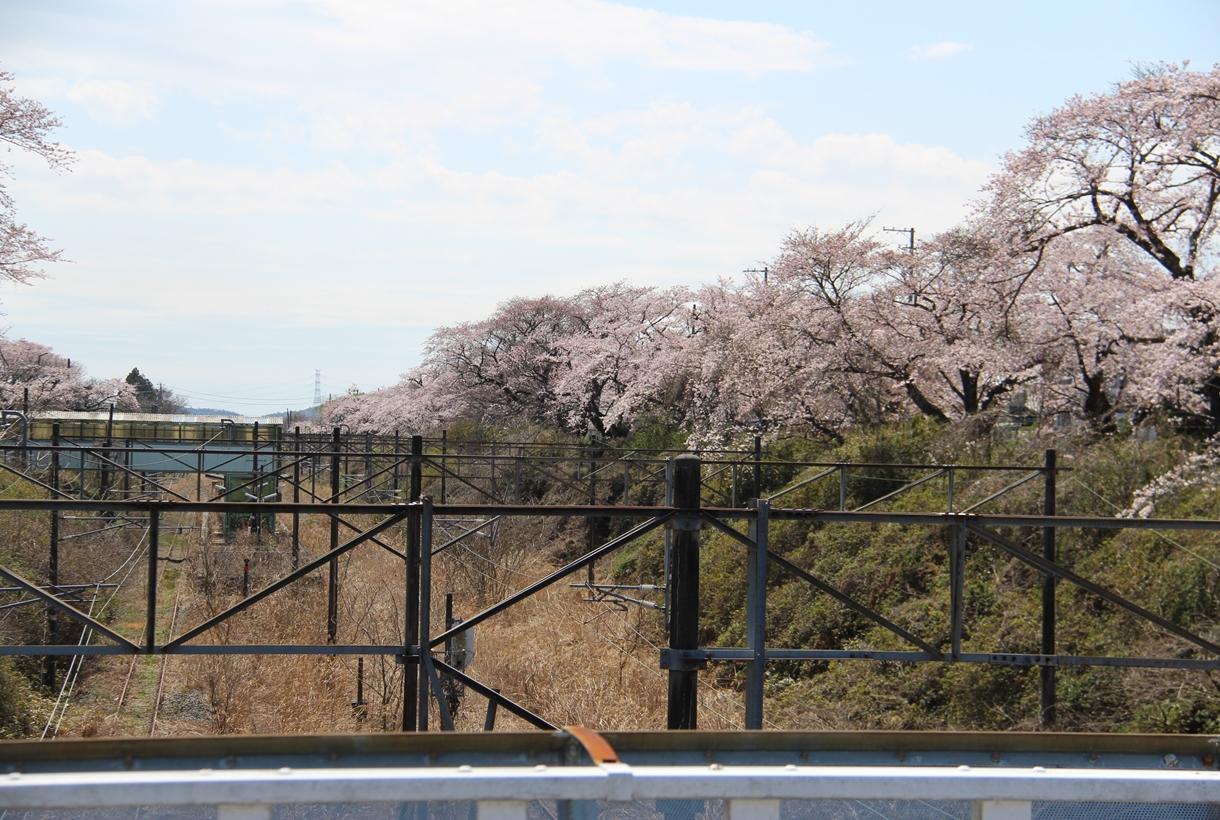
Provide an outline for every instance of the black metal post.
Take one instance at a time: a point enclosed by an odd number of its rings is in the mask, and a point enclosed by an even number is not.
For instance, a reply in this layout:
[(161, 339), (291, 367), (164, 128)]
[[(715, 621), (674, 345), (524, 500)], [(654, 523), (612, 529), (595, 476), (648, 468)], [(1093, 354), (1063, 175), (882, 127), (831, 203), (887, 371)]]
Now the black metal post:
[(447, 500), (447, 430), (442, 430), (441, 435), (441, 449), (440, 464), (441, 468), (440, 481), (440, 500), (441, 504), (445, 504)]
[(394, 459), (392, 470), (392, 492), (396, 502), (399, 490), (400, 465), (398, 462), (398, 457), (400, 453), (400, 436), (399, 431), (395, 428), (394, 433), (393, 453)]
[[(673, 520), (672, 565), (667, 593), (670, 613), (669, 645), (672, 650), (698, 649), (699, 593), (699, 542), (698, 538), (701, 478), (701, 461), (697, 456), (685, 455), (673, 459), (673, 485), (674, 505), (679, 511)], [(668, 729), (697, 729), (697, 665), (680, 660), (669, 668), (667, 722)]]
[[(1056, 651), (1056, 578), (1047, 572), (1042, 578), (1042, 620), (1041, 655), (1054, 655)], [(1040, 702), (1041, 724), (1046, 727), (1054, 726), (1056, 719), (1056, 670), (1054, 666), (1040, 666)], [(1045, 453), (1044, 498), (1044, 515), (1056, 516), (1056, 477), (1057, 453), (1055, 449), (1048, 449)], [(1043, 558), (1051, 562), (1056, 561), (1056, 530), (1054, 526), (1043, 527), (1042, 538)]]
[[(373, 445), (371, 432), (366, 432), (365, 440), (364, 479), (371, 481), (370, 476), (372, 476), (374, 471), (373, 466)], [(371, 485), (366, 489), (372, 489)]]
[[(294, 430), (294, 447), (295, 451), (293, 469), (293, 503), (300, 503), (300, 492), (302, 448), (300, 427), (296, 426)], [(292, 569), (298, 569), (300, 558), (300, 514), (294, 510), (292, 517), (291, 552), (292, 560)]]
[[(60, 512), (52, 509), (50, 516), (48, 579), (52, 594), (56, 594), (56, 588), (59, 582), (59, 534)], [(52, 444), (49, 483), (53, 489), (58, 490), (60, 481), (59, 466), (60, 423), (52, 423)], [(49, 644), (57, 643), (58, 634), (57, 623), (57, 613), (54, 608), (48, 607), (47, 614), (47, 631)], [(47, 656), (44, 660), (44, 683), (49, 688), (54, 688), (56, 676), (56, 664), (54, 656)]]
[[(483, 731), (494, 731), (496, 719), (498, 705), (498, 701), (492, 698), (489, 698), (483, 726)], [(493, 690), (496, 694), (500, 694), (500, 689), (497, 688)]]
[[(413, 507), (407, 516), (407, 543), (405, 575), (405, 641), (408, 646), (418, 647), (421, 657), (426, 648), (426, 640), (421, 643), (420, 624), (420, 547), (421, 519), (419, 507)], [(418, 729), (421, 721), (426, 725), (426, 716), (420, 718), (418, 710), (420, 676), (423, 666), (421, 662), (417, 671), (404, 667), (402, 730), (409, 731)], [(422, 492), (422, 461), (423, 443), (422, 436), (412, 435), (410, 446), (409, 502), (419, 502)]]
[(963, 633), (964, 595), (964, 565), (968, 534), (965, 526), (957, 525), (951, 529), (950, 560), (950, 631), (951, 659), (956, 661), (960, 658)]
[(761, 469), (762, 453), (761, 436), (756, 435), (753, 439), (753, 497), (762, 499), (761, 480), (762, 482)]
[(157, 576), (159, 557), (159, 510), (154, 507), (149, 510), (149, 537), (146, 618), (145, 648), (147, 652), (152, 653), (156, 644), (156, 625), (158, 582)]
[[(328, 595), (327, 628), (328, 642), (333, 644), (336, 640), (338, 623), (338, 570), (337, 559), (333, 558), (328, 563)], [(331, 501), (338, 504), (340, 491), (340, 465), (341, 433), (339, 427), (334, 427), (332, 435), (331, 478)], [(337, 516), (331, 515), (330, 520), (330, 550), (334, 550), (339, 545), (339, 525)]]
[[(98, 498), (104, 499), (108, 496), (110, 481), (110, 472), (109, 465), (104, 459), (100, 466)], [(114, 405), (110, 404), (105, 438), (103, 446), (103, 457), (107, 459), (111, 457), (109, 449), (112, 445), (114, 410)]]
[[(261, 502), (263, 491), (259, 461), (259, 422), (253, 422), (252, 440), (252, 470), (255, 480), (254, 487), (255, 503)], [(256, 537), (256, 543), (261, 543), (260, 515), (256, 511), (251, 520), (251, 528)]]
[(419, 567), (419, 610), (420, 662), (418, 666), (418, 727), (420, 731), (427, 731), (429, 727), (429, 708), (431, 691), (429, 662), (431, 650), (429, 640), (431, 633), (431, 562), (432, 540), (432, 502), (430, 497), (421, 498), (420, 535), (418, 555)]
[(767, 583), (769, 530), (769, 503), (764, 500), (755, 500), (756, 518), (751, 522), (750, 539), (755, 543), (748, 548), (747, 567), (747, 645), (752, 654), (746, 682), (745, 728), (751, 730), (762, 729), (763, 719), (765, 665), (766, 587)]

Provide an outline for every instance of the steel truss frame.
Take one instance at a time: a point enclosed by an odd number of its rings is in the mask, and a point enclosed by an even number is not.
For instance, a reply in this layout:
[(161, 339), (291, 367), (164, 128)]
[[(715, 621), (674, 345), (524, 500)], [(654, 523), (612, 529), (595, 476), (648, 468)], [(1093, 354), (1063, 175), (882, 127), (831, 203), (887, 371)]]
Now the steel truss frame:
[[(1061, 471), (1051, 450), (1041, 466), (801, 464), (822, 470), (748, 506), (703, 506), (703, 467), (753, 471), (755, 488), (763, 465), (757, 457), (741, 462), (704, 461), (696, 456), (622, 463), (640, 470), (661, 462), (669, 503), (664, 505), (504, 503), (494, 488), (451, 468), (464, 454), (425, 454), (421, 437), (411, 437), (405, 455), (395, 440), (392, 454), (350, 450), (336, 430), (327, 448), (305, 449), (299, 436), (291, 449), (258, 450), (267, 466), (250, 484), (272, 475), (290, 483), (294, 501), (226, 502), (225, 494), (197, 501), (150, 481), (171, 498), (146, 499), (74, 498), (60, 487), (62, 453), (116, 449), (60, 444), (22, 446), (21, 451), (44, 449), (50, 455), (50, 475), (46, 482), (2, 460), (0, 466), (46, 491), (50, 498), (0, 499), (0, 512), (39, 511), (51, 514), (54, 551), (60, 517), (96, 515), (147, 522), (149, 549), (143, 640), (134, 641), (71, 605), (57, 579), (30, 580), (8, 567), (0, 567), (0, 576), (49, 608), (110, 642), (86, 646), (54, 643), (0, 646), (0, 655), (75, 656), (121, 654), (386, 655), (404, 662), (402, 729), (428, 729), (431, 700), (436, 700), (442, 730), (454, 727), (440, 677), (452, 678), (489, 701), (489, 724), (500, 707), (536, 727), (553, 731), (554, 723), (433, 654), (437, 647), (655, 530), (665, 528), (668, 558), (664, 608), (669, 620), (669, 642), (659, 660), (669, 674), (669, 728), (697, 728), (697, 672), (709, 662), (746, 663), (745, 728), (762, 728), (766, 663), (793, 660), (970, 663), (1041, 669), (1043, 722), (1054, 722), (1056, 668), (1079, 666), (1220, 670), (1220, 645), (1063, 566), (1055, 555), (1055, 533), (1062, 528), (1220, 531), (1220, 520), (1106, 518), (1055, 514), (1055, 480)], [(950, 631), (947, 641), (920, 636), (768, 547), (771, 521), (931, 527), (945, 530), (950, 570)], [(217, 614), (158, 642), (157, 569), (162, 517), (168, 513), (286, 513), (293, 521), (293, 569)], [(503, 517), (584, 517), (587, 521), (619, 519), (634, 523), (552, 572), (455, 625), (433, 631), (431, 558)], [(1041, 653), (964, 652), (964, 579), (969, 542), (989, 544), (1037, 571), (1041, 577), (1043, 625)], [(767, 578), (774, 571), (788, 573), (911, 645), (908, 650), (768, 647), (765, 632)], [(391, 646), (338, 643), (336, 559), (368, 542), (392, 553), (405, 564), (403, 642)], [(1100, 657), (1057, 653), (1055, 647), (1055, 586), (1067, 582), (1188, 643), (1197, 657)], [(197, 638), (323, 566), (329, 569), (328, 643), (272, 644), (199, 643)], [(747, 580), (746, 647), (699, 647), (698, 642), (700, 530), (718, 532), (744, 547)], [(930, 471), (855, 509), (845, 509), (850, 471), (880, 467)], [(964, 508), (955, 511), (954, 474), (974, 469), (1017, 471), (1018, 479)], [(945, 512), (886, 512), (875, 507), (940, 477), (946, 480)], [(983, 513), (978, 508), (1039, 477), (1045, 484), (1043, 510), (1038, 514)], [(829, 477), (839, 480), (840, 510), (773, 506), (771, 502)], [(304, 564), (299, 561), (298, 523), (300, 515), (325, 515), (331, 522), (330, 548)], [(431, 467), (433, 484), (455, 482), (488, 501), (438, 504), (422, 493), (425, 467)], [(1032, 552), (996, 530), (1023, 527), (1042, 531), (1042, 551)], [(318, 461), (329, 464), (330, 494), (305, 488), (300, 468), (307, 463), (316, 478)], [(439, 516), (479, 521), (453, 537), (434, 537)], [(392, 478), (394, 503), (361, 501), (379, 478)], [(365, 459), (364, 478), (345, 487), (341, 481), (344, 458)], [(408, 547), (401, 551), (377, 537), (405, 523)], [(574, 473), (576, 482), (590, 481), (613, 465), (577, 458), (590, 471)], [(126, 474), (122, 462), (100, 455), (100, 470)], [(525, 469), (525, 456), (508, 456), (518, 470)], [(352, 516), (373, 516), (376, 524), (354, 523)], [(338, 538), (340, 525), (352, 533), (345, 542)], [(565, 461), (542, 458), (547, 470)], [(85, 488), (83, 467), (77, 489)]]

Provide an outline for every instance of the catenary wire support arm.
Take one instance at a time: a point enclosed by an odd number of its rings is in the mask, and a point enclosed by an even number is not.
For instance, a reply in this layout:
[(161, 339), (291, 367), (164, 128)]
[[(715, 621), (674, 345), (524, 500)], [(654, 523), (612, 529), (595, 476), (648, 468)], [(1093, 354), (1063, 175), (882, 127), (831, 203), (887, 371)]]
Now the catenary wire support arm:
[(80, 611), (4, 566), (0, 566), (0, 575), (45, 603), (85, 626), (114, 641), (129, 652), (141, 653), (141, 647), (91, 617)]

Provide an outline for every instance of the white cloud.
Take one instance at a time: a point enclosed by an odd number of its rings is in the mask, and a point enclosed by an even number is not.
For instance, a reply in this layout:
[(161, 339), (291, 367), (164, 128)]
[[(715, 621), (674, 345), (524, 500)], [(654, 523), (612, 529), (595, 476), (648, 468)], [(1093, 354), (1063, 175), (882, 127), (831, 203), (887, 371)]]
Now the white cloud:
[(778, 123), (770, 119), (762, 119), (744, 127), (733, 136), (731, 143), (733, 150), (772, 167), (805, 175), (830, 176), (843, 179), (854, 178), (865, 189), (872, 183), (864, 174), (883, 175), (892, 184), (928, 187), (952, 187), (963, 191), (963, 200), (969, 197), (982, 185), (991, 169), (989, 165), (962, 157), (943, 147), (898, 142), (886, 134), (870, 133), (863, 134), (833, 133), (822, 135), (810, 143), (800, 143)]
[(392, 53), (433, 54), (452, 49), (474, 59), (512, 55), (528, 61), (555, 58), (583, 66), (611, 59), (630, 59), (657, 68), (750, 72), (806, 71), (827, 60), (826, 45), (809, 33), (770, 23), (711, 19), (677, 15), (596, 0), (523, 0), (511, 3), (490, 3), (479, 0), (438, 0), (406, 4), (392, 0), (371, 0), (355, 3), (344, 0), (317, 0), (316, 5), (329, 13), (331, 20), (308, 33), (309, 39), (324, 48)]
[(913, 45), (909, 52), (911, 59), (918, 61), (932, 61), (948, 59), (973, 49), (971, 44), (952, 41), (942, 41), (937, 43)]
[(148, 90), (124, 81), (114, 80), (87, 80), (73, 84), (67, 89), (66, 96), (71, 100), (82, 103), (94, 116), (115, 121), (126, 122), (150, 118), (155, 110), (156, 102), (154, 95)]

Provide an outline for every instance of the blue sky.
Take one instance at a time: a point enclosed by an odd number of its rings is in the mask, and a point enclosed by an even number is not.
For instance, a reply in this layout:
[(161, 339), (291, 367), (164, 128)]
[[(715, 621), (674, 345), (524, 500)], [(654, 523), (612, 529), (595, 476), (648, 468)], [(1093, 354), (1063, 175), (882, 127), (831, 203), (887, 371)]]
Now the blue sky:
[(133, 365), (200, 404), (261, 413), (309, 403), (315, 367), (323, 371), (324, 393), (386, 385), (419, 359), (421, 342), (437, 324), (476, 319), (509, 296), (568, 292), (618, 279), (660, 285), (707, 283), (771, 257), (788, 231), (876, 214), (875, 223), (933, 233), (961, 220), (1003, 151), (1018, 148), (1025, 123), (1074, 94), (1100, 92), (1130, 75), (1132, 63), (1188, 60), (1202, 69), (1220, 60), (1220, 3), (837, 3), (371, 2), (0, 2), (0, 67), (17, 75), (17, 90), (44, 102), (64, 119), (59, 138), (78, 152), (74, 169), (58, 175), (14, 154), (11, 188), (23, 220), (55, 241), (69, 260), (32, 287), (5, 285), (0, 294), (8, 334), (52, 345), (99, 376), (123, 376)]

